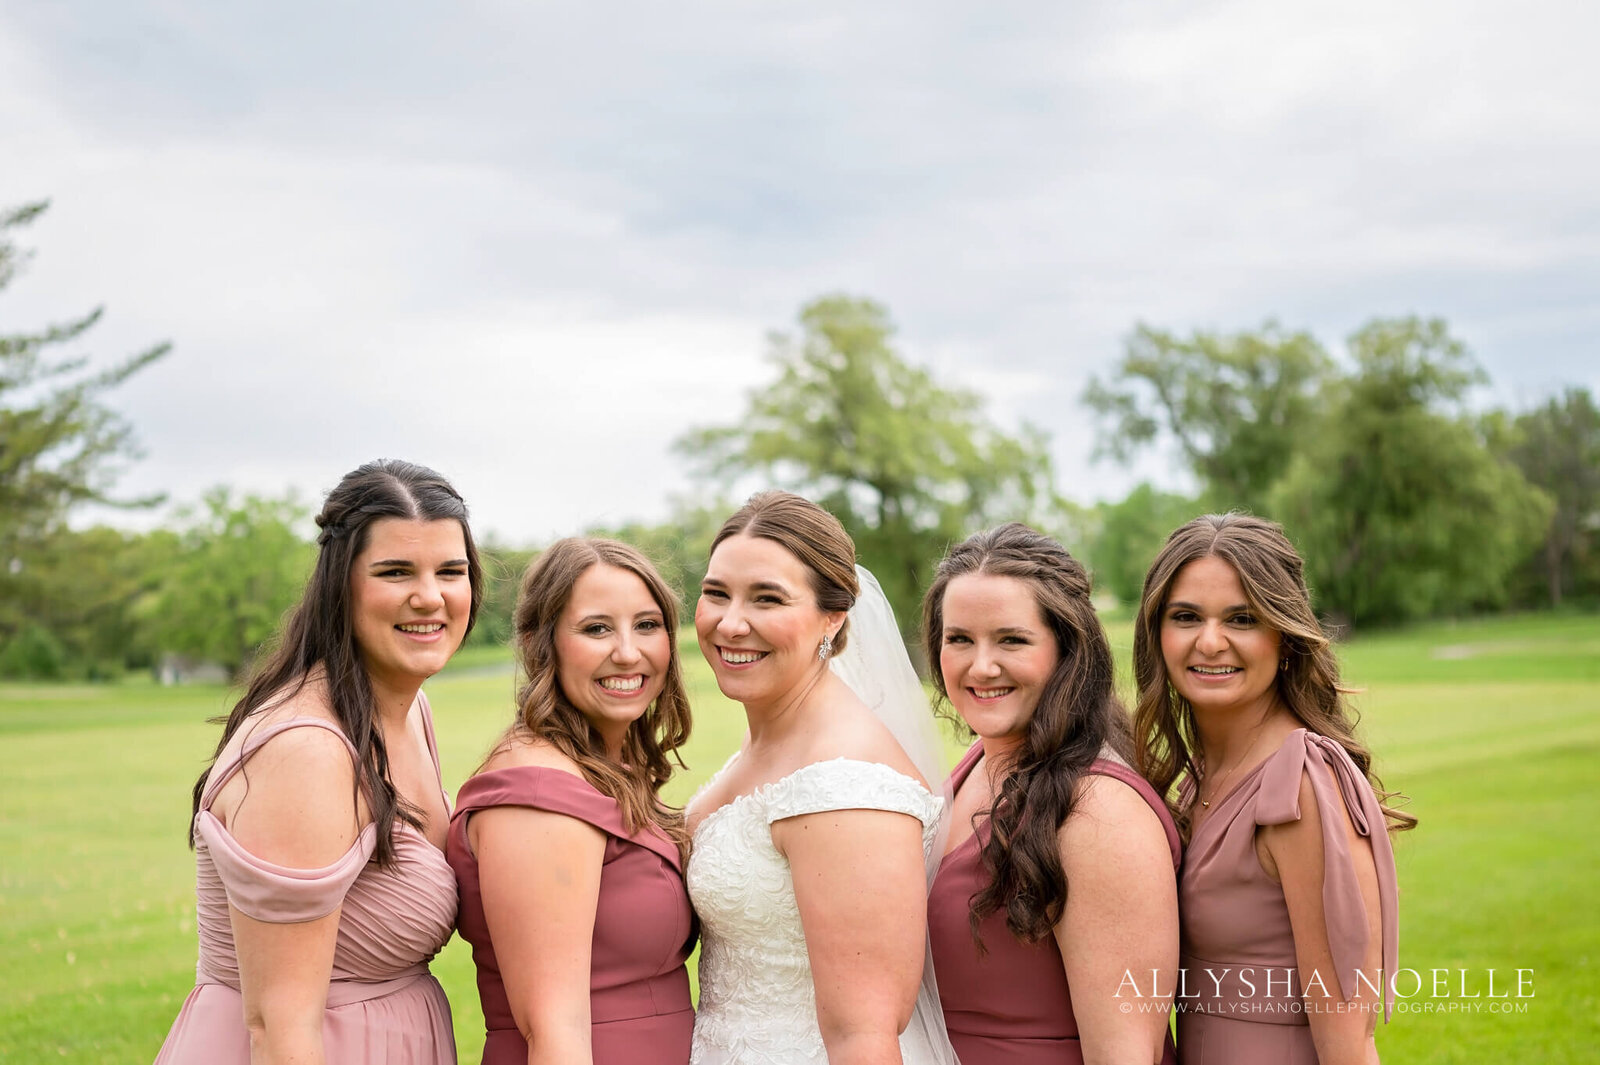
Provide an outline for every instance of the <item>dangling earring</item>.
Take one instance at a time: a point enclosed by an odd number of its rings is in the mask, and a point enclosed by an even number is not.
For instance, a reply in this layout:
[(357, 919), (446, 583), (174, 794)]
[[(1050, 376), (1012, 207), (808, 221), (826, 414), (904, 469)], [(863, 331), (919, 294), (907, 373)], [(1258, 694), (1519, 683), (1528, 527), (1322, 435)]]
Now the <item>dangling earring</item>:
[(832, 636), (826, 633), (819, 645), (817, 653), (819, 661), (826, 662), (832, 653)]

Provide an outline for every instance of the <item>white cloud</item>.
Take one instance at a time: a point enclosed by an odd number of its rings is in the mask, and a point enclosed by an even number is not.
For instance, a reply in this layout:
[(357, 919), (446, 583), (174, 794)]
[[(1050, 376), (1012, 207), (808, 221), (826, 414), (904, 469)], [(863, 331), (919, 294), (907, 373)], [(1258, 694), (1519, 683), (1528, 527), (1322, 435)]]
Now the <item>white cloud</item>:
[[(518, 540), (662, 511), (684, 474), (664, 443), (692, 424), (727, 420), (766, 375), (764, 330), (787, 327), (800, 303), (827, 290), (868, 293), (891, 307), (907, 351), (947, 379), (984, 390), (1004, 425), (1026, 419), (1049, 430), (1070, 491), (1086, 498), (1125, 492), (1129, 473), (1088, 463), (1095, 428), (1076, 398), (1138, 319), (1175, 329), (1252, 327), (1271, 315), (1335, 341), (1374, 313), (1444, 314), (1474, 344), (1509, 399), (1568, 380), (1600, 387), (1592, 356), (1600, 266), (1600, 74), (1587, 55), (1600, 10), (1578, 0), (1519, 5), (1223, 2), (1080, 9), (1045, 4), (844, 6), (705, 4), (549, 10), (479, 2), (450, 12), (393, 4), (382, 20), (327, 5), (16, 5), (0, 16), (0, 204), (49, 194), (56, 205), (28, 236), (39, 256), (0, 304), (12, 329), (108, 304), (89, 348), (106, 359), (170, 336), (177, 351), (117, 393), (150, 450), (126, 484), (187, 497), (216, 481), (314, 496), (355, 463), (386, 453), (432, 462), (459, 479), (484, 524)], [(1172, 477), (1156, 459), (1137, 472)]]

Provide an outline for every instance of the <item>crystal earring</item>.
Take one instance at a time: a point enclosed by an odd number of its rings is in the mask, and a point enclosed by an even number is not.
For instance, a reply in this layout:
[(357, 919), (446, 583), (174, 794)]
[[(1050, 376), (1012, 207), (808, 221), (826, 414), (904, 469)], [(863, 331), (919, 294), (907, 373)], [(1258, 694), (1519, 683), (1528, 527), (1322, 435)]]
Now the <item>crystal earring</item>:
[(819, 661), (826, 662), (831, 655), (833, 647), (831, 635), (825, 634), (818, 648), (817, 654)]

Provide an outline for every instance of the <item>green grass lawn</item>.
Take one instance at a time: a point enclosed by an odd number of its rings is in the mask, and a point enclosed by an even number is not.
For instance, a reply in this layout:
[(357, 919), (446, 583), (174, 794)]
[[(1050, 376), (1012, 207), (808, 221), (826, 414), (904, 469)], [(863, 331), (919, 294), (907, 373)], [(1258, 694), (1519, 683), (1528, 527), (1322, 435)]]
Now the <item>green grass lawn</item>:
[[(1428, 626), (1360, 638), (1341, 648), (1347, 681), (1364, 689), (1357, 701), (1385, 783), (1406, 793), (1422, 827), (1396, 840), (1402, 891), (1402, 966), (1422, 970), (1427, 985), (1379, 1036), (1380, 1051), (1389, 1062), (1591, 1062), (1600, 1054), (1600, 925), (1592, 911), (1600, 870), (1600, 618), (1527, 616)], [(219, 688), (164, 689), (132, 682), (110, 687), (0, 685), (0, 1062), (150, 1062), (194, 977), (193, 859), (184, 842), (190, 787), (218, 736), (205, 719), (227, 709), (228, 693)], [(455, 790), (508, 719), (513, 679), (500, 656), (477, 652), (427, 685), (437, 715), (447, 787)], [(686, 651), (696, 722), (686, 771), (671, 784), (670, 799), (681, 803), (736, 745), (744, 724), (738, 707), (721, 698), (690, 640)], [(469, 952), (455, 939), (434, 966), (453, 1003), (462, 1061), (475, 1063), (483, 1037)], [(1497, 970), (1495, 991), (1515, 985), (1516, 969), (1533, 969), (1525, 1013), (1490, 1013), (1488, 999), (1462, 1000), (1459, 973), (1450, 978), (1451, 996), (1432, 995), (1433, 968), (1468, 969), (1466, 993), (1486, 991), (1486, 969)], [(1126, 673), (1131, 631), (1125, 621), (1111, 628)]]

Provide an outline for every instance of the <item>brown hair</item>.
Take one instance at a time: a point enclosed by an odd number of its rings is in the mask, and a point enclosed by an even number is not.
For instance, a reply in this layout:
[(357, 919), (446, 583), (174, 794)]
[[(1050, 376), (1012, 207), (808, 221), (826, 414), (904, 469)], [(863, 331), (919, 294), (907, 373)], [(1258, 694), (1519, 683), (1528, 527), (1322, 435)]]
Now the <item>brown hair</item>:
[[(690, 706), (684, 687), (677, 638), (679, 620), (678, 599), (645, 556), (629, 545), (607, 539), (565, 538), (551, 545), (529, 566), (523, 578), (513, 617), (513, 642), (523, 679), (516, 696), (516, 718), (493, 749), (500, 750), (513, 740), (535, 738), (549, 743), (576, 763), (587, 782), (617, 802), (630, 833), (654, 824), (686, 851), (687, 839), (681, 812), (663, 805), (658, 792), (672, 774), (670, 755), (682, 766), (676, 752), (688, 740), (691, 724)], [(555, 632), (579, 578), (594, 565), (609, 565), (639, 576), (662, 613), (669, 642), (669, 662), (662, 691), (644, 714), (629, 726), (619, 760), (608, 758), (603, 738), (559, 684)]]
[(1049, 936), (1062, 914), (1069, 886), (1060, 860), (1058, 830), (1072, 812), (1075, 784), (1106, 746), (1131, 762), (1132, 748), (1126, 715), (1114, 692), (1114, 661), (1109, 642), (1091, 603), (1089, 575), (1059, 542), (1015, 521), (975, 535), (951, 549), (939, 565), (923, 601), (924, 646), (941, 700), (949, 698), (939, 661), (944, 639), (943, 599), (952, 579), (973, 573), (1007, 577), (1026, 583), (1055, 640), (1058, 660), (1027, 725), (1021, 747), (1003, 768), (1004, 776), (988, 815), (991, 832), (980, 853), (990, 880), (971, 900), (969, 922), (976, 941), (981, 921), (1004, 907), (1008, 930), (1025, 942), (1037, 942)]
[(212, 760), (193, 786), (190, 838), (211, 767), (238, 729), (256, 711), (300, 690), (308, 674), (319, 664), (326, 675), (329, 703), (339, 726), (356, 749), (356, 788), (367, 797), (377, 834), (375, 860), (382, 866), (393, 862), (393, 828), (396, 818), (421, 828), (420, 813), (400, 797), (390, 777), (385, 744), (376, 723), (376, 703), (356, 635), (351, 605), (351, 568), (367, 545), (371, 523), (388, 517), (421, 521), (454, 520), (462, 527), (472, 599), (463, 641), (474, 625), (483, 596), (483, 575), (463, 499), (441, 475), (423, 466), (397, 460), (377, 460), (346, 474), (330, 493), (317, 517), (319, 555), (299, 604), (292, 611), (275, 649), (254, 672), (245, 694), (228, 715)]
[(1372, 754), (1354, 735), (1357, 716), (1344, 698), (1352, 690), (1341, 685), (1336, 655), (1313, 610), (1303, 572), (1305, 564), (1278, 524), (1258, 517), (1232, 512), (1201, 516), (1174, 530), (1146, 575), (1134, 632), (1134, 665), (1139, 697), (1134, 721), (1140, 771), (1168, 801), (1182, 833), (1188, 836), (1189, 810), (1171, 795), (1178, 778), (1200, 779), (1195, 759), (1197, 741), (1192, 706), (1174, 689), (1167, 674), (1159, 640), (1163, 611), (1179, 573), (1187, 564), (1205, 557), (1219, 557), (1236, 571), (1252, 612), (1281, 635), (1281, 666), (1275, 681), (1279, 700), (1308, 730), (1337, 741), (1374, 788), (1392, 832), (1414, 828), (1417, 819), (1387, 804), (1399, 794), (1387, 792), (1371, 769)]
[[(860, 589), (855, 570), (855, 545), (837, 518), (814, 502), (782, 490), (769, 490), (752, 495), (747, 502), (724, 522), (711, 543), (711, 553), (727, 538), (740, 534), (771, 540), (784, 548), (806, 566), (818, 607), (824, 612), (847, 612), (854, 604)], [(844, 650), (849, 624), (848, 617), (831, 640), (834, 653)]]

